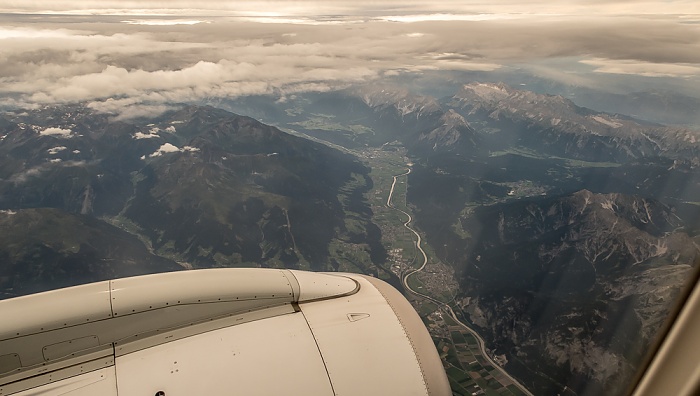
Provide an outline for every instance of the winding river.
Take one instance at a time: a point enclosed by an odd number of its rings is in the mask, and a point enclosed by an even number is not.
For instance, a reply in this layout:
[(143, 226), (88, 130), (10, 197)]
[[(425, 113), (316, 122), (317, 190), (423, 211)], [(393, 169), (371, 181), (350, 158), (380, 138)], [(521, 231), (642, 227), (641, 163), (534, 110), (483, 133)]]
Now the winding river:
[(406, 229), (413, 233), (416, 237), (416, 247), (423, 257), (423, 263), (419, 268), (408, 271), (402, 278), (402, 282), (406, 290), (413, 294), (430, 301), (438, 305), (442, 311), (447, 313), (450, 318), (467, 330), (476, 338), (481, 352), (485, 359), (487, 359), (492, 366), (497, 369), (524, 393), (529, 396), (534, 396), (527, 389), (501, 367), (486, 353), (484, 341), (478, 333), (458, 319), (451, 306), (432, 297), (412, 289), (408, 282), (409, 277), (424, 270), (428, 262), (428, 257), (422, 247), (422, 239), (419, 233), (409, 225), (413, 220), (412, 216), (403, 210), (396, 208), (392, 203), (393, 196), (396, 184), (399, 177), (408, 176), (411, 172), (411, 168), (408, 168), (406, 172), (393, 176), (393, 182), (386, 202), (386, 206), (402, 213), (407, 216), (407, 221), (403, 224)]

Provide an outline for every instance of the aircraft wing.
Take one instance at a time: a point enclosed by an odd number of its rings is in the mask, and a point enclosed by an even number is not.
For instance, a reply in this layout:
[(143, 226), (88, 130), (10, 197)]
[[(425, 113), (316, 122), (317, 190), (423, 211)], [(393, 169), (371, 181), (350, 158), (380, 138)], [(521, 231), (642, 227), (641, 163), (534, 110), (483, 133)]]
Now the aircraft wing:
[(149, 275), (105, 281), (0, 301), (0, 395), (143, 395), (147, 396), (224, 395), (451, 395), (449, 384), (435, 347), (423, 323), (406, 299), (396, 290), (381, 280), (354, 274), (334, 274), (272, 269), (209, 269)]

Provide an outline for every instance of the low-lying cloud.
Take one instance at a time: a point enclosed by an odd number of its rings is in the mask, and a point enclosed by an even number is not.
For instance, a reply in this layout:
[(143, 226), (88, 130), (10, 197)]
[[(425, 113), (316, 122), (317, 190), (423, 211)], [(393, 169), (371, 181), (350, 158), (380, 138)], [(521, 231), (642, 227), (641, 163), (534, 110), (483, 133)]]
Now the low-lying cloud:
[(52, 136), (62, 138), (71, 138), (72, 136), (72, 130), (70, 129), (65, 129), (54, 127), (49, 127), (39, 132), (40, 135), (48, 136)]
[(691, 76), (696, 76), (700, 75), (700, 64), (671, 64), (642, 62), (631, 60), (589, 59), (591, 60), (582, 60), (581, 63), (590, 65), (595, 67), (594, 71), (600, 73), (625, 74), (638, 75), (652, 77), (668, 77)]
[(63, 146), (59, 146), (52, 148), (47, 150), (47, 151), (50, 155), (54, 155), (58, 153), (67, 149), (67, 147)]
[[(164, 143), (154, 152), (148, 155), (149, 158), (153, 158), (162, 156), (165, 154), (179, 152), (197, 152), (201, 150), (195, 147), (189, 146), (184, 146), (183, 148), (179, 148), (171, 143)], [(143, 160), (147, 159), (145, 155), (140, 158)]]

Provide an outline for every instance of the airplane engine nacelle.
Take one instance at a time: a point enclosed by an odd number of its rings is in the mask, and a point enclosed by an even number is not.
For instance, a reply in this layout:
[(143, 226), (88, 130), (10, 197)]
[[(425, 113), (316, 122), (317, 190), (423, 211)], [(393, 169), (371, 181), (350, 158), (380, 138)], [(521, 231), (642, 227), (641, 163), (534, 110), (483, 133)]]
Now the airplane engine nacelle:
[(169, 396), (210, 394), (273, 395), (451, 395), (449, 383), (434, 345), (423, 323), (406, 299), (396, 290), (381, 280), (354, 274), (336, 274), (267, 269), (212, 269), (150, 275), (99, 282), (0, 301), (0, 395), (140, 395)]

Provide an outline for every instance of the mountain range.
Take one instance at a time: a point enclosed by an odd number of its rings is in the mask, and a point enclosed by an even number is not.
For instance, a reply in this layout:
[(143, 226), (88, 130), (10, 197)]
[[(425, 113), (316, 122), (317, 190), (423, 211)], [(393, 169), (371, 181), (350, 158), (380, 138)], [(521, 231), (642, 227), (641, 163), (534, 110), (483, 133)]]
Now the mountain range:
[(501, 146), (504, 137), (515, 145), (520, 145), (548, 154), (594, 161), (609, 161), (622, 162), (640, 158), (659, 156), (674, 158), (698, 158), (698, 145), (700, 138), (698, 131), (679, 127), (667, 127), (638, 120), (623, 115), (598, 112), (577, 106), (570, 100), (559, 96), (538, 94), (528, 91), (517, 90), (503, 84), (470, 83), (465, 86), (446, 103), (471, 120), (477, 120), (497, 133)]
[(388, 84), (359, 85), (331, 92), (300, 93), (282, 98), (255, 96), (218, 100), (215, 106), (175, 104), (165, 113), (137, 119), (121, 120), (81, 104), (12, 111), (0, 120), (0, 294), (6, 297), (119, 276), (193, 268), (252, 266), (359, 272), (383, 277), (400, 287), (399, 278), (387, 269), (387, 252), (369, 199), (377, 180), (366, 153), (404, 148), (409, 165), (407, 205), (432, 254), (453, 269), (459, 287), (454, 310), (484, 336), (491, 353), (506, 356), (506, 368), (538, 395), (556, 393), (567, 387), (580, 395), (620, 392), (635, 369), (700, 254), (700, 172), (700, 132), (684, 127), (668, 127), (625, 115), (591, 110), (561, 96), (540, 94), (497, 83), (472, 82), (456, 87), (454, 94), (440, 99)]
[(659, 157), (697, 162), (699, 157), (700, 137), (698, 130), (679, 126), (669, 127), (622, 114), (602, 112), (579, 106), (563, 96), (541, 94), (514, 88), (502, 83), (473, 82), (460, 86), (452, 96), (438, 98), (417, 94), (399, 86), (384, 84), (361, 85), (338, 91), (295, 95), (280, 102), (262, 97), (245, 98), (218, 104), (231, 110), (249, 112), (275, 125), (302, 131), (312, 136), (351, 148), (376, 147), (397, 140), (418, 157), (454, 155), (470, 156), (511, 149), (526, 149), (545, 155), (596, 162), (626, 163), (642, 159)]
[[(683, 222), (665, 206), (654, 200), (618, 194), (596, 194), (583, 190), (566, 196), (495, 205), (477, 209), (473, 215), (463, 219), (462, 228), (474, 237), (462, 251), (467, 256), (462, 267), (462, 290), (469, 301), (464, 307), (465, 317), (481, 329), (481, 333), (491, 341), (496, 353), (507, 353), (512, 356), (511, 369), (523, 373), (541, 371), (580, 394), (616, 394), (624, 391), (625, 379), (632, 375), (665, 318), (666, 310), (679, 291), (679, 286), (689, 275), (700, 252), (700, 239), (679, 230)], [(539, 388), (544, 392), (553, 392), (557, 386)]]

